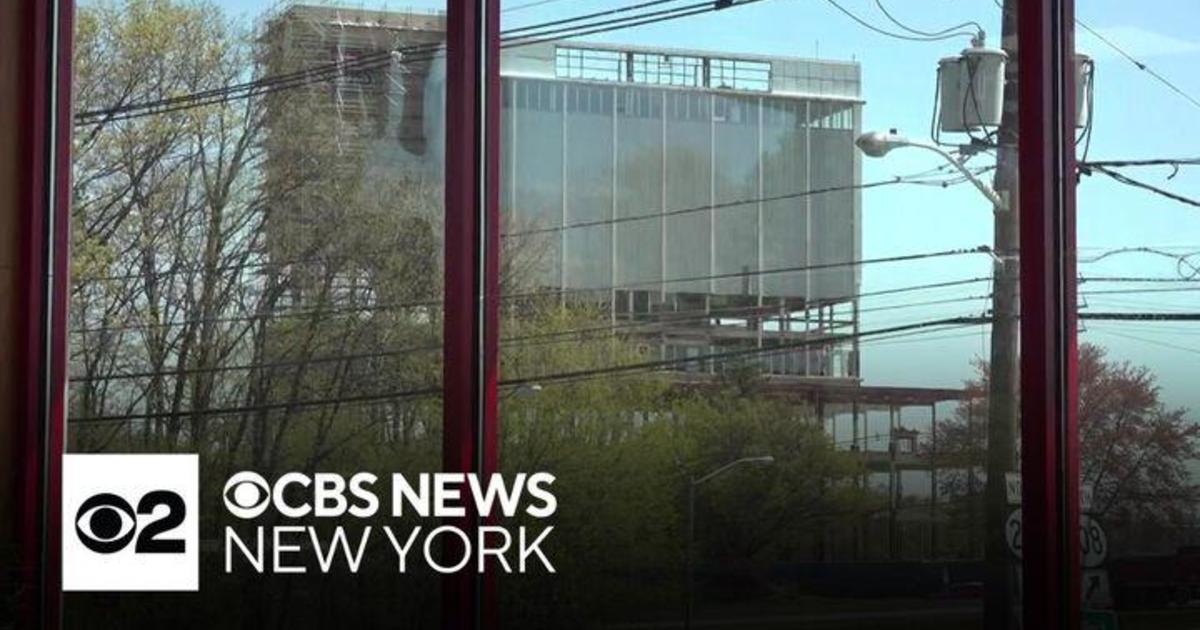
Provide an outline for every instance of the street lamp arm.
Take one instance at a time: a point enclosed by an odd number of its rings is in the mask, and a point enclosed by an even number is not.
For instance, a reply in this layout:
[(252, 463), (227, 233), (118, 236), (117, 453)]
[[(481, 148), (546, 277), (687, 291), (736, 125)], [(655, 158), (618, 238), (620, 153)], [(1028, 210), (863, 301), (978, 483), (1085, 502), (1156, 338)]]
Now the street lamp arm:
[(938, 154), (951, 164), (989, 200), (995, 208), (1006, 211), (1009, 209), (1007, 203), (994, 189), (989, 186), (951, 154), (935, 144), (912, 140), (898, 133), (894, 129), (887, 132), (872, 132), (864, 133), (856, 139), (855, 143), (863, 153), (871, 157), (882, 157), (894, 148), (905, 147), (914, 147), (926, 149)]
[(1001, 210), (1008, 210), (1007, 204), (994, 189), (988, 185), (951, 154), (935, 144), (909, 140), (908, 146), (923, 148), (934, 152), (941, 156), (951, 164), (979, 190), (993, 205)]
[(695, 500), (698, 486), (714, 478), (739, 465), (753, 463), (766, 465), (775, 463), (774, 457), (769, 455), (762, 456), (743, 457), (725, 464), (698, 478), (692, 476), (688, 486), (686, 567), (684, 629), (691, 630), (692, 626), (694, 592), (693, 575), (693, 551), (695, 535)]
[(698, 486), (726, 472), (732, 468), (742, 464), (755, 463), (769, 464), (774, 462), (773, 456), (759, 456), (757, 457), (747, 457), (738, 459), (728, 463), (698, 478), (694, 478), (691, 482), (693, 486)]

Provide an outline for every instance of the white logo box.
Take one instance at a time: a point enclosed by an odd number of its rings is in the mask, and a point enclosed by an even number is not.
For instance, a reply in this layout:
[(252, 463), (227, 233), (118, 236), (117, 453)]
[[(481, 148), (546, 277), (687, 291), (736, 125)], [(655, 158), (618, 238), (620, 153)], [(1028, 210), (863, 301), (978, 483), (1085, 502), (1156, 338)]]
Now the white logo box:
[[(62, 540), (63, 591), (199, 591), (199, 496), (199, 462), (197, 454), (66, 454), (63, 460)], [(104, 494), (116, 496), (95, 498), (85, 511), (80, 510), (89, 499)]]

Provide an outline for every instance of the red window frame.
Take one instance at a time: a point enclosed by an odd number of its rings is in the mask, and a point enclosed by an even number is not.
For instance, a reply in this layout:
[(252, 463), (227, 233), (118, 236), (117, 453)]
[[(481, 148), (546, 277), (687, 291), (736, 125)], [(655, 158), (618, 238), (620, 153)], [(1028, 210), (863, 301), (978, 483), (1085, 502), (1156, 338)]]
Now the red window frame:
[(19, 180), (25, 184), (19, 193), (20, 278), (17, 296), (21, 318), (18, 334), (23, 341), (22, 357), (9, 357), (10, 365), (20, 365), (15, 434), (17, 446), (7, 481), (14, 482), (19, 572), (22, 588), (18, 604), (18, 625), (24, 628), (58, 628), (61, 608), (60, 543), (61, 466), (65, 435), (67, 364), (67, 313), (70, 260), (71, 130), (71, 69), (74, 0), (24, 0), (17, 8), (21, 31), (18, 92), (2, 98), (16, 98), (20, 132), (17, 148)]
[(1019, 58), (1019, 191), (1021, 255), (1020, 261), (1021, 436), (1024, 627), (1076, 629), (1081, 625), (1079, 520), (1080, 514), (1079, 481), (1080, 448), (1077, 423), (1078, 394), (1076, 308), (1074, 100), (1074, 0), (1041, 0), (1022, 3), (1018, 14)]
[[(1078, 520), (1079, 516), (1075, 301), (1075, 169), (1072, 139), (1074, 86), (1070, 59), (1073, 49), (1074, 0), (1031, 0), (1022, 3), (1019, 21), (1021, 68), (1020, 72), (1021, 352), (1024, 555), (1024, 625), (1030, 628), (1076, 628), (1080, 625)], [(25, 189), (22, 193), (22, 256), (25, 346), (18, 432), (20, 447), (12, 472), (18, 484), (18, 542), (22, 549), (22, 577), (31, 587), (22, 595), (20, 624), (33, 629), (60, 626), (59, 489), (64, 434), (67, 349), (66, 308), (68, 300), (71, 129), (70, 82), (73, 0), (24, 0), (20, 108)], [(448, 60), (444, 362), (444, 469), (454, 471), (488, 473), (497, 469), (499, 418), (497, 413), (499, 296), (499, 0), (448, 0)], [(462, 573), (445, 578), (443, 624), (446, 628), (494, 627), (497, 623), (495, 578)]]
[[(500, 164), (500, 0), (449, 0), (447, 10), (447, 69), (445, 199), (445, 263), (443, 357), (443, 468), (447, 471), (487, 475), (498, 470), (499, 419), (498, 415), (500, 222), (499, 202)], [(477, 574), (467, 571), (447, 575), (443, 582), (442, 626), (450, 630), (494, 626), (498, 623), (496, 573)], [(459, 525), (469, 528), (483, 524), (471, 510)], [(450, 545), (445, 552), (461, 558), (461, 550)]]

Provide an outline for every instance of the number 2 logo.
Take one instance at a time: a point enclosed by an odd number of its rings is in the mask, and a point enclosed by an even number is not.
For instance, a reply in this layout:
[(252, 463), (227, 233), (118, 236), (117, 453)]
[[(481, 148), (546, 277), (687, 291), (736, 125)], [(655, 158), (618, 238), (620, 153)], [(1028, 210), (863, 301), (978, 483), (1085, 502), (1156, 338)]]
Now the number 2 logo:
[[(147, 493), (138, 501), (136, 511), (123, 497), (110, 493), (101, 493), (91, 496), (81, 504), (76, 514), (75, 527), (78, 538), (83, 545), (95, 553), (106, 554), (116, 553), (127, 547), (136, 536), (135, 553), (154, 554), (172, 554), (185, 552), (186, 544), (183, 539), (161, 538), (184, 523), (187, 508), (182, 497), (177, 493), (165, 490), (156, 490)], [(168, 509), (165, 515), (149, 521), (138, 531), (137, 515), (152, 517), (159, 506), (164, 506)]]

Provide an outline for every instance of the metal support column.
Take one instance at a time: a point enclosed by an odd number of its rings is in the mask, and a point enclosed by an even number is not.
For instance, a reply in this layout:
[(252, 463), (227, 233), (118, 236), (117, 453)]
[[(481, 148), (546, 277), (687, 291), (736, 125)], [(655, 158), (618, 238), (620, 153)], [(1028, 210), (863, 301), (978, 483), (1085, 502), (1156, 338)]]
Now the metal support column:
[(1021, 404), (1024, 627), (1078, 629), (1081, 624), (1079, 515), (1080, 510), (1076, 312), (1076, 255), (1074, 121), (1074, 0), (1034, 0), (1020, 3), (1018, 30), (1021, 48), (1019, 177), (1021, 264)]
[[(619, 226), (617, 222), (618, 212), (618, 151), (619, 147), (617, 105), (619, 91), (613, 87), (611, 103), (611, 131), (612, 143), (610, 191), (610, 221), (610, 275), (610, 323), (616, 325), (618, 263), (618, 249), (617, 235)], [(633, 295), (629, 295), (628, 299), (631, 308), (634, 301)]]
[[(499, 87), (499, 0), (451, 0), (447, 14), (447, 73), (445, 198), (445, 259), (443, 375), (443, 469), (450, 472), (472, 472), (485, 476), (497, 469), (498, 435), (497, 395), (499, 311)], [(462, 571), (444, 576), (442, 627), (455, 630), (497, 626), (495, 566), (480, 576), (469, 563)], [(468, 505), (467, 515), (453, 523), (471, 533), (485, 523), (473, 506)], [(444, 550), (448, 558), (461, 558), (462, 548), (449, 541)]]
[(58, 628), (61, 622), (61, 474), (65, 435), (67, 367), (67, 318), (70, 228), (72, 120), (70, 93), (74, 4), (71, 0), (26, 0), (0, 9), (0, 18), (14, 25), (12, 45), (3, 51), (16, 59), (15, 91), (1, 96), (12, 104), (7, 110), (16, 142), (4, 148), (6, 166), (11, 165), (18, 187), (11, 204), (0, 209), (15, 214), (12, 265), (12, 317), (15, 357), (11, 357), (12, 378), (5, 378), (12, 386), (13, 406), (5, 408), (0, 423), (11, 423), (12, 448), (2, 465), (10, 468), (1, 477), (13, 483), (11, 504), (14, 541), (20, 552), (13, 572), (20, 585), (17, 600), (17, 628)]
[(930, 428), (930, 513), (929, 532), (930, 560), (936, 560), (938, 556), (937, 519), (938, 483), (938, 475), (937, 460), (939, 456), (938, 450), (937, 427), (937, 402), (930, 404), (931, 419)]
[(889, 417), (889, 428), (887, 436), (889, 463), (889, 498), (888, 502), (889, 508), (889, 518), (888, 529), (889, 557), (894, 560), (899, 557), (898, 530), (898, 508), (897, 493), (898, 481), (896, 464), (897, 446), (895, 441), (896, 409), (894, 405), (889, 405), (888, 409)]

